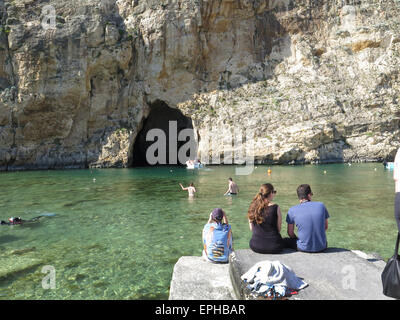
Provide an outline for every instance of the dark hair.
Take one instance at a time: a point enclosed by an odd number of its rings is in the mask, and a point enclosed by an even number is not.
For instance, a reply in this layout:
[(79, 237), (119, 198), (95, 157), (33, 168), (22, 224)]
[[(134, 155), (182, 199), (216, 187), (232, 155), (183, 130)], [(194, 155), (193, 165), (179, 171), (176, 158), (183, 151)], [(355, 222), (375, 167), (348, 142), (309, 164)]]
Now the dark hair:
[(193, 182), (191, 182), (190, 185), (192, 188), (194, 186)]
[(299, 200), (308, 199), (308, 195), (312, 193), (310, 185), (306, 184), (301, 184), (297, 189), (297, 193)]
[(229, 181), (232, 181), (232, 178), (228, 178)]
[(268, 208), (268, 200), (266, 203), (265, 201), (274, 190), (274, 188), (272, 184), (268, 183), (266, 184), (261, 185), (259, 192), (254, 198), (249, 208), (247, 216), (250, 221), (251, 222), (255, 222), (258, 224), (260, 224), (264, 222), (263, 213), (266, 208)]

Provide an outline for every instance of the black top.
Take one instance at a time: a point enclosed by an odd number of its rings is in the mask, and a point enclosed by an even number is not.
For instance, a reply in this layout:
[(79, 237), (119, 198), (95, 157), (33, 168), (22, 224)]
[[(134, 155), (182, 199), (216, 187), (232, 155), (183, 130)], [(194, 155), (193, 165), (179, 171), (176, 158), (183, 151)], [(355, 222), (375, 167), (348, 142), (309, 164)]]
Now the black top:
[(281, 251), (284, 247), (282, 239), (277, 227), (278, 217), (277, 210), (279, 205), (275, 204), (266, 208), (262, 214), (264, 221), (260, 225), (253, 221), (252, 228), (252, 237), (250, 241), (250, 248), (254, 251), (260, 253), (277, 253)]

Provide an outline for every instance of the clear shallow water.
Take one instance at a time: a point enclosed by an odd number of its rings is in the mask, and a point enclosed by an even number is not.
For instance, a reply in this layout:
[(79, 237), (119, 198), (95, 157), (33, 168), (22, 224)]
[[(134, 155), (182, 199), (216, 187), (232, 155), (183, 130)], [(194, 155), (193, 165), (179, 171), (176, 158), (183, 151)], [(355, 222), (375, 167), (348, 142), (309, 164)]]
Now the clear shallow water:
[[(221, 207), (226, 211), (233, 230), (235, 249), (247, 248), (251, 236), (246, 219), (246, 213), (251, 200), (262, 183), (271, 182), (278, 192), (275, 201), (281, 206), (284, 222), (289, 208), (297, 203), (296, 188), (300, 183), (309, 183), (313, 190), (314, 200), (325, 202), (331, 217), (327, 234), (329, 246), (376, 252), (386, 259), (392, 255), (397, 231), (393, 215), (394, 187), (392, 172), (384, 170), (381, 164), (334, 164), (314, 166), (272, 166), (272, 176), (267, 176), (267, 166), (258, 166), (250, 176), (235, 176), (235, 166), (213, 167), (194, 171), (176, 167), (127, 169), (17, 172), (0, 174), (0, 219), (5, 220), (12, 215), (28, 219), (41, 214), (54, 213), (55, 217), (45, 217), (35, 224), (19, 226), (0, 226), (0, 299), (167, 299), (174, 264), (182, 255), (201, 255), (201, 231), (213, 207)], [(45, 264), (53, 266), (56, 271), (56, 290), (46, 290), (42, 289), (42, 268)], [(232, 177), (239, 185), (241, 192), (238, 197), (224, 197), (228, 177)], [(187, 192), (180, 190), (179, 183), (186, 185), (193, 181), (198, 191), (195, 199), (188, 199)], [(286, 222), (282, 223), (282, 235), (286, 237)]]

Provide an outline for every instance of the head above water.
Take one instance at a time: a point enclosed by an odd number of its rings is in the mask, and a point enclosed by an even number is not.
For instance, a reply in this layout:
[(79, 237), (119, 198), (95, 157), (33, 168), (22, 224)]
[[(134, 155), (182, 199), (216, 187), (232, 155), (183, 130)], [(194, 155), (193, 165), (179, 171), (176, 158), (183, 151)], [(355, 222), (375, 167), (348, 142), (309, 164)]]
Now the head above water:
[(21, 217), (12, 217), (8, 219), (10, 223), (14, 224), (18, 224), (22, 223), (22, 221)]
[(310, 185), (306, 184), (301, 184), (297, 189), (297, 193), (299, 200), (310, 200), (309, 197), (313, 195)]

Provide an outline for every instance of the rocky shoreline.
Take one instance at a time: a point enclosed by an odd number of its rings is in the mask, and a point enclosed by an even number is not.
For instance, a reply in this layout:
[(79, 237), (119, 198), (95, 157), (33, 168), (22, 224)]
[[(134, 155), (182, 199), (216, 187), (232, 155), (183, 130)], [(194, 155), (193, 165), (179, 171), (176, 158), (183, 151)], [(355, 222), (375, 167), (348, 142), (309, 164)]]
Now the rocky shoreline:
[[(0, 167), (0, 172), (7, 172), (30, 171), (60, 170), (75, 170), (98, 169), (124, 169), (129, 168), (122, 166), (117, 166), (105, 167), (94, 165), (90, 166), (80, 165), (69, 165), (49, 166), (43, 165), (39, 166), (35, 165), (29, 165), (25, 166), (17, 166), (19, 167), (9, 166), (11, 167), (6, 166)], [(280, 163), (268, 161), (259, 161), (255, 160), (254, 163), (255, 166), (261, 165), (266, 166), (290, 166), (314, 165), (337, 164), (350, 164), (348, 165), (359, 163), (376, 163), (382, 166), (382, 162), (365, 160), (359, 160), (352, 162), (330, 160), (317, 161), (307, 163), (305, 162), (297, 162), (293, 161), (286, 163)], [(213, 166), (228, 166), (232, 165), (237, 166), (237, 164), (209, 164), (208, 167)], [(180, 167), (184, 167), (183, 165), (177, 165)], [(130, 168), (138, 168), (140, 167), (128, 167)]]
[(362, 0), (346, 6), (343, 1), (242, 0), (238, 1), (222, 0), (130, 1), (92, 0), (63, 2), (52, 0), (46, 2), (55, 12), (54, 28), (44, 29), (41, 24), (47, 13), (43, 11), (43, 4), (33, 0), (0, 1), (0, 170), (131, 167), (143, 150), (135, 149), (135, 143), (147, 121), (156, 122), (163, 119), (163, 112), (159, 112), (150, 120), (151, 111), (162, 105), (165, 110), (177, 110), (191, 121), (199, 152), (206, 151), (207, 136), (212, 135), (216, 142), (209, 151), (222, 157), (227, 152), (238, 152), (234, 145), (227, 149), (223, 142), (227, 132), (254, 130), (254, 136), (243, 143), (254, 148), (255, 162), (268, 164), (391, 161), (400, 145), (400, 111), (398, 98), (400, 94), (400, 24), (398, 20), (399, 1)]

